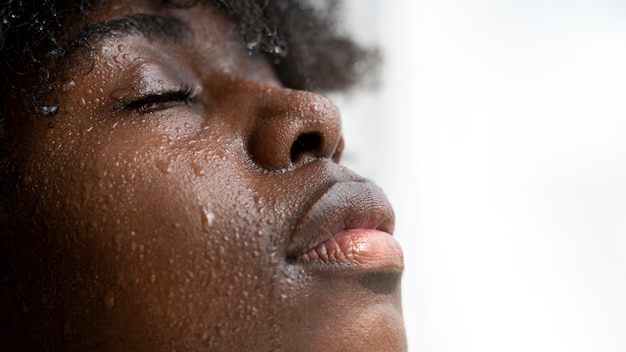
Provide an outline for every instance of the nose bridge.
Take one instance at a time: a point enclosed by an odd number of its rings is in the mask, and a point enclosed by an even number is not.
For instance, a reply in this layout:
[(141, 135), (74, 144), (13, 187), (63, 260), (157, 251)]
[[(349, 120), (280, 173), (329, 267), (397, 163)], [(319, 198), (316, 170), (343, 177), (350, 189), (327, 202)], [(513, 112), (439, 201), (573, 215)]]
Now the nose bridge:
[(249, 154), (254, 162), (262, 168), (269, 170), (293, 169), (314, 160), (327, 159), (337, 160), (340, 152), (341, 141), (341, 121), (337, 107), (327, 98), (314, 93), (261, 84), (256, 81), (249, 89), (257, 89), (256, 98), (251, 102), (252, 106), (248, 111), (252, 114), (247, 146)]

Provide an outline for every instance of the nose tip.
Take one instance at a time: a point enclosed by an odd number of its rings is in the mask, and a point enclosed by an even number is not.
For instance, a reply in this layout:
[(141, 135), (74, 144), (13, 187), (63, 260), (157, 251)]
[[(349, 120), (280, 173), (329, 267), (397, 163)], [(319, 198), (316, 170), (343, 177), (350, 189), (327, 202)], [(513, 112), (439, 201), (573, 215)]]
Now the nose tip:
[(338, 161), (343, 147), (341, 135), (341, 124), (338, 109), (330, 100), (314, 93), (277, 88), (280, 92), (271, 95), (257, 119), (249, 140), (249, 151), (255, 163), (267, 170), (294, 169), (314, 160), (326, 159)]

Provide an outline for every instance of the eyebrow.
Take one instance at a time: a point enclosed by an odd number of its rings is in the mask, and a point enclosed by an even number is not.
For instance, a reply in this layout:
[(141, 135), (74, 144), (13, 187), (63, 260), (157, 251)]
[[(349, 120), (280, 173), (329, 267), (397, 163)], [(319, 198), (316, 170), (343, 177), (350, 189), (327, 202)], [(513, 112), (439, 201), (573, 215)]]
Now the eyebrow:
[(144, 14), (136, 14), (103, 22), (98, 22), (91, 24), (83, 31), (77, 37), (79, 41), (97, 41), (133, 35), (139, 35), (157, 39), (166, 42), (178, 42), (190, 38), (193, 32), (187, 23), (175, 17)]

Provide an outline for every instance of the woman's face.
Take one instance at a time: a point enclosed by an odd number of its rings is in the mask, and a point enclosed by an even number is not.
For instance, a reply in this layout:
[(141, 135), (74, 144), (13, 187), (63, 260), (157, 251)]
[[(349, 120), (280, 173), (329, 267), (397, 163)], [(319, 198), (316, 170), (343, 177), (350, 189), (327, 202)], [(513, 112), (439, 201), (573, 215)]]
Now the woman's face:
[(17, 115), (7, 123), (7, 134), (16, 140), (15, 159), (19, 182), (13, 191), (6, 250), (14, 260), (11, 270), (22, 275), (25, 285), (15, 288), (26, 315), (34, 321), (32, 336), (47, 334), (43, 339), (64, 350), (303, 351), (393, 351), (406, 349), (401, 313), (399, 282), (403, 266), (401, 249), (393, 237), (393, 212), (379, 188), (338, 165), (342, 144), (339, 113), (331, 101), (315, 94), (283, 88), (265, 58), (249, 54), (237, 34), (238, 28), (213, 8), (198, 6), (188, 9), (165, 8), (146, 1), (111, 1), (91, 19), (90, 39), (96, 51), (93, 69), (89, 50), (79, 51), (84, 60), (68, 69), (75, 74), (59, 89), (60, 112), (52, 123), (46, 118)]

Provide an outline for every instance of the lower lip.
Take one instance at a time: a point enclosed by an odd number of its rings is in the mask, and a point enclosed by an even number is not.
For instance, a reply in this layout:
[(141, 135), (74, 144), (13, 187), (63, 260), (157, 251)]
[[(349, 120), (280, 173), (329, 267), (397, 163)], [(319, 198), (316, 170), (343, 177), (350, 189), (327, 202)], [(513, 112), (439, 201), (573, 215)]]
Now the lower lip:
[(328, 240), (296, 258), (296, 262), (312, 266), (313, 268), (339, 270), (343, 269), (355, 272), (394, 271), (402, 271), (404, 267), (403, 260), (403, 253), (400, 245), (396, 239), (386, 232), (369, 229), (348, 229), (340, 232)]

